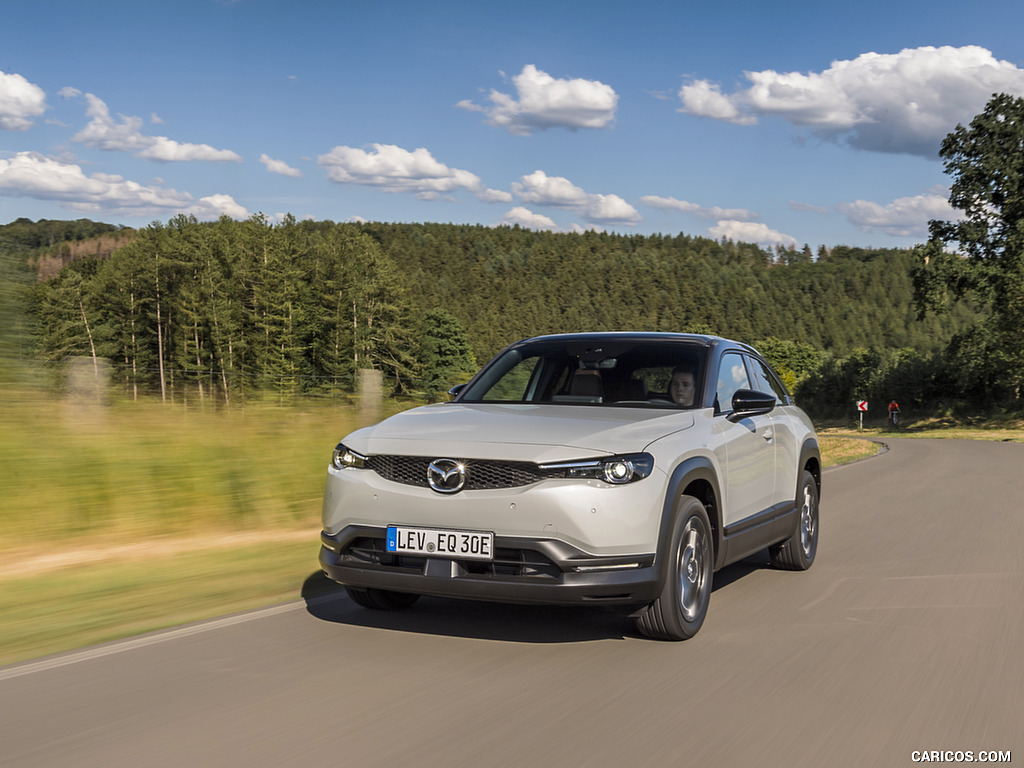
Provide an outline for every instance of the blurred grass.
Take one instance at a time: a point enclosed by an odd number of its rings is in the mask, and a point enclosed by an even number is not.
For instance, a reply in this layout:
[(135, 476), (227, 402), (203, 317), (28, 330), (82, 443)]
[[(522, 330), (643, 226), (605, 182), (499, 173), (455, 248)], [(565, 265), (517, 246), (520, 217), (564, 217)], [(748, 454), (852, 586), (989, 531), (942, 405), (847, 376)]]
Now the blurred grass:
[[(317, 562), (320, 503), (328, 455), (335, 442), (362, 423), (356, 408), (301, 400), (287, 406), (251, 402), (227, 408), (168, 405), (153, 401), (94, 403), (0, 388), (0, 665), (298, 598), (308, 577), (320, 571)], [(821, 442), (826, 466), (873, 454), (878, 446), (867, 441), (828, 436)], [(392, 403), (384, 415), (400, 408)]]
[(363, 421), (355, 406), (300, 400), (286, 406), (250, 401), (243, 407), (189, 407), (149, 400), (99, 403), (0, 386), (0, 665), (298, 597), (306, 577), (318, 571), (319, 517), (325, 471), (333, 444)]
[(120, 540), (184, 535), (197, 532), (236, 531), (316, 525), (329, 452), (337, 440), (358, 425), (355, 408), (306, 402), (295, 406), (248, 405), (243, 408), (201, 409), (143, 401), (98, 405), (69, 400), (45, 401), (35, 395), (4, 390), (0, 396), (0, 552), (59, 540), (62, 546), (74, 546), (76, 541), (98, 539)]

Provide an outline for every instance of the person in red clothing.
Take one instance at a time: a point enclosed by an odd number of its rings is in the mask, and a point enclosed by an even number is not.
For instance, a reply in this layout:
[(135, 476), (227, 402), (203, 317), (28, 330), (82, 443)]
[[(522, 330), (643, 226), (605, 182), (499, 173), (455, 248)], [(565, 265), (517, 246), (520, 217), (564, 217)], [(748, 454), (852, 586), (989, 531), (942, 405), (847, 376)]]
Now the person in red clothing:
[(900, 408), (898, 402), (894, 399), (890, 401), (888, 408), (888, 419), (890, 426), (898, 428)]

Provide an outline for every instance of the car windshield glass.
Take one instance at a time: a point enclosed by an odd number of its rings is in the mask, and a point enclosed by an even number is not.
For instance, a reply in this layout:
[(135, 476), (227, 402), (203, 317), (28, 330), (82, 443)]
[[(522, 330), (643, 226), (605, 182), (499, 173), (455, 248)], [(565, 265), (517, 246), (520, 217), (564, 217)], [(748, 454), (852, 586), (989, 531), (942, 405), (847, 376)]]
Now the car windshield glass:
[(700, 404), (705, 354), (704, 347), (697, 343), (594, 339), (542, 340), (508, 350), (496, 359), (460, 395), (463, 402), (525, 403), (605, 405), (623, 407), (690, 408)]

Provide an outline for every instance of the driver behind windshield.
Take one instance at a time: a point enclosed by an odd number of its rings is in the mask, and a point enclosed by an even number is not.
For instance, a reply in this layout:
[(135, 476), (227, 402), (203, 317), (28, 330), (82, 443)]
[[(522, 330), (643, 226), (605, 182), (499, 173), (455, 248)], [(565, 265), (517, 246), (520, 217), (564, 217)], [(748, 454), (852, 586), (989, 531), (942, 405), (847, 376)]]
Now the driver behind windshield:
[(690, 369), (680, 367), (673, 370), (669, 386), (669, 393), (672, 400), (677, 405), (689, 407), (693, 405), (696, 386), (694, 373)]

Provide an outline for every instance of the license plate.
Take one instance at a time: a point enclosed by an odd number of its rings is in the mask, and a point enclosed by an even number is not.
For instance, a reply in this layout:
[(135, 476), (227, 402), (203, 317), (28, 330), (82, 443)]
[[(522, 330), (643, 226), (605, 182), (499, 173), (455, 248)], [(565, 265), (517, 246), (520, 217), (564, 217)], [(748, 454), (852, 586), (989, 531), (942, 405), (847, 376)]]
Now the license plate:
[(409, 554), (469, 560), (492, 560), (494, 550), (493, 533), (487, 532), (416, 528), (391, 525), (387, 529), (386, 550), (398, 554)]

